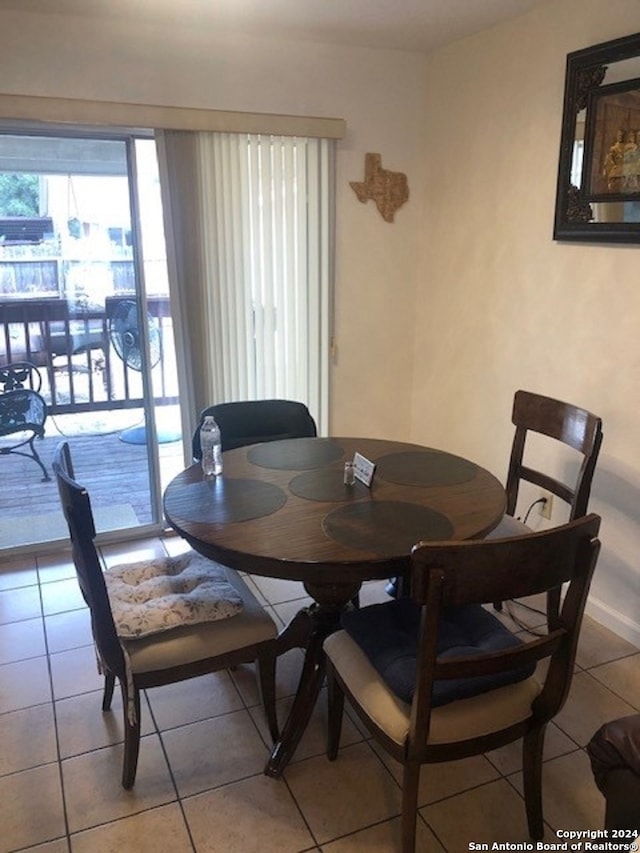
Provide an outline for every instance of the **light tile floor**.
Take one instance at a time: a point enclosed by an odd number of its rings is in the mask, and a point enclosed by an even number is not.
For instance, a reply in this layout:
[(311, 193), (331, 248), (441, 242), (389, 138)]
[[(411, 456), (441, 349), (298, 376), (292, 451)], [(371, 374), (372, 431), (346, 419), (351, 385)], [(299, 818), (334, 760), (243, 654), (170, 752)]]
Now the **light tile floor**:
[[(89, 620), (77, 588), (69, 551), (46, 556), (20, 557), (0, 562), (0, 853), (29, 849), (50, 853), (103, 853), (117, 851), (137, 853), (214, 853), (296, 853), (309, 850), (342, 853), (399, 850), (400, 767), (368, 738), (358, 723), (347, 717), (338, 761), (330, 764), (325, 757), (325, 691), (298, 751), (280, 781), (265, 777), (262, 772), (267, 756), (267, 739), (251, 666), (149, 691), (143, 706), (143, 738), (135, 790), (121, 789), (122, 730), (118, 700), (111, 713), (101, 713), (101, 684), (91, 643)], [(640, 651), (588, 618), (583, 629), (574, 681), (567, 704), (547, 733), (543, 782), (547, 841), (555, 841), (557, 829), (597, 829), (602, 827), (604, 804), (593, 782), (585, 747), (594, 731), (605, 721), (640, 710)], [(518, 743), (483, 756), (424, 768), (421, 781), (418, 850), (465, 852), (472, 842), (527, 842)], [(278, 623), (284, 624), (307, 600), (301, 584), (254, 577), (248, 581)], [(171, 538), (102, 549), (106, 564), (183, 549), (182, 541)], [(294, 649), (278, 661), (279, 712), (284, 715), (294, 693), (302, 656)], [(364, 586), (361, 598), (366, 604), (386, 599), (382, 583), (373, 582)], [(532, 619), (522, 608), (521, 618)]]

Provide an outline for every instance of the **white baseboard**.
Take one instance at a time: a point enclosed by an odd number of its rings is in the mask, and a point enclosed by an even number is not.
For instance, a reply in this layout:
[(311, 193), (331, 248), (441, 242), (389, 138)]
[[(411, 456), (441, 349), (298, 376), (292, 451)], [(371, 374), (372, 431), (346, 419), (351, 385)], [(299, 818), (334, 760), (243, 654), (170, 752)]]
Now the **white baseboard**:
[(586, 613), (598, 622), (624, 639), (635, 645), (640, 649), (640, 624), (621, 614), (596, 598), (589, 597), (586, 607)]

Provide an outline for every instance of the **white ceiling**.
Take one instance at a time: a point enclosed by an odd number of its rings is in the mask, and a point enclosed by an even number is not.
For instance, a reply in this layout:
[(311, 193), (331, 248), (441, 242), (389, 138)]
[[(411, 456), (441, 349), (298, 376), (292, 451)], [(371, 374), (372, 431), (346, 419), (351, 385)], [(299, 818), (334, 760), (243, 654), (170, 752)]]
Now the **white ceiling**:
[(501, 21), (518, 16), (548, 0), (0, 0), (0, 9), (100, 17), (134, 18), (177, 26), (188, 24), (200, 27), (210, 26), (224, 30), (402, 50), (429, 52), (443, 45), (488, 28)]

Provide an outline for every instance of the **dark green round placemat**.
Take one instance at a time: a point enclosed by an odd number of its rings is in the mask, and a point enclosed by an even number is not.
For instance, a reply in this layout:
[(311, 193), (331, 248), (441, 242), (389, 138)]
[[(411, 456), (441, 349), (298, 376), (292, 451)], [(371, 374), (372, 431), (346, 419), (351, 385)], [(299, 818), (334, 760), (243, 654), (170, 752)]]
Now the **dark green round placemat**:
[(442, 514), (432, 509), (400, 501), (362, 501), (358, 503), (340, 507), (328, 514), (323, 521), (323, 528), (326, 534), (335, 541), (348, 547), (376, 552), (383, 556), (399, 556), (403, 554), (409, 554), (414, 544), (420, 540), (447, 540), (453, 535), (453, 527), (450, 521)]
[(284, 470), (303, 470), (317, 468), (324, 466), (340, 459), (344, 452), (342, 447), (330, 439), (306, 438), (297, 438), (263, 443), (250, 448), (247, 454), (248, 460), (253, 464), (266, 468)]
[(236, 479), (220, 476), (194, 483), (178, 486), (168, 489), (165, 499), (165, 506), (169, 516), (186, 517), (189, 521), (220, 524), (245, 521), (272, 514), (281, 508), (287, 500), (286, 492), (276, 485), (252, 479)]
[(454, 485), (470, 481), (476, 476), (477, 466), (467, 460), (457, 456), (433, 450), (423, 450), (419, 451), (405, 451), (386, 455), (377, 460), (376, 475), (383, 477), (387, 481), (403, 485), (427, 486)]
[(345, 485), (343, 480), (344, 476), (343, 468), (324, 468), (305, 472), (294, 477), (289, 484), (290, 491), (297, 496), (309, 500), (339, 502), (344, 502), (362, 499), (370, 492), (359, 480), (349, 486)]

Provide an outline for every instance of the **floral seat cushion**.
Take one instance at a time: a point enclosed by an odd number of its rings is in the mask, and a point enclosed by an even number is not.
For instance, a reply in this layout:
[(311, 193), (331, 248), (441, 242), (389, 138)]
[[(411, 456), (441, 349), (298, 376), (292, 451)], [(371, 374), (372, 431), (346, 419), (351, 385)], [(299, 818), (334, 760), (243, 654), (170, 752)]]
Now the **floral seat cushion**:
[(242, 611), (242, 598), (228, 580), (224, 567), (191, 551), (183, 555), (114, 566), (106, 570), (104, 576), (117, 633), (121, 639), (135, 639), (181, 626), (229, 618)]

